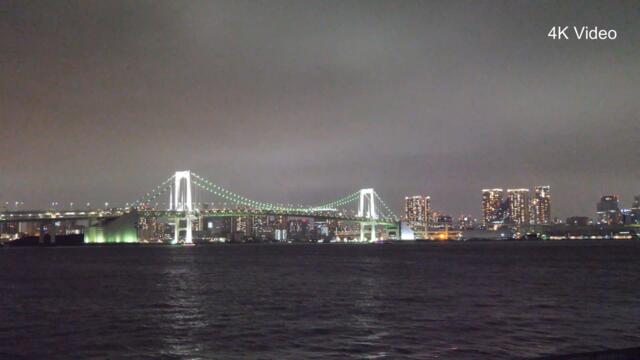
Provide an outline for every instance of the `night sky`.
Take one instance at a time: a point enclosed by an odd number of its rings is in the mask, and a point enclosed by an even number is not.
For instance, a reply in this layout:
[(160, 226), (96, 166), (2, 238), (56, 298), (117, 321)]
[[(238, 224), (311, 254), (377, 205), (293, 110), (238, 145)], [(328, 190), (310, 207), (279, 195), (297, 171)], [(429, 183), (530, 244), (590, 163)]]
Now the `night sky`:
[[(552, 185), (552, 216), (594, 215), (597, 198), (608, 193), (619, 194), (627, 208), (640, 187), (640, 2), (608, 2), (386, 1), (109, 1), (2, 1), (0, 5), (0, 201), (24, 201), (28, 208), (44, 206), (52, 201), (123, 204), (132, 201), (179, 170), (189, 169), (219, 184), (255, 200), (311, 204), (328, 201), (364, 187), (372, 187), (399, 212), (405, 195), (430, 194), (434, 210), (479, 215), (482, 187), (527, 187)], [(618, 38), (612, 41), (554, 40), (546, 36), (552, 25), (585, 25), (617, 30)]]

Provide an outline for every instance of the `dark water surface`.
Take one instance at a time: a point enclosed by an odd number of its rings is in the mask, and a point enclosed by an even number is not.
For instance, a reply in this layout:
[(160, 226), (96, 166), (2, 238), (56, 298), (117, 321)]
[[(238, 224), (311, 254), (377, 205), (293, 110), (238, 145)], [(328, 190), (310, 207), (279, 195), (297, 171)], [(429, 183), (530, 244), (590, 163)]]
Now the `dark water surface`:
[(316, 358), (503, 359), (640, 346), (640, 242), (625, 241), (575, 242), (446, 243), (374, 245), (236, 245), (181, 247), (0, 248), (0, 358), (111, 358), (297, 359)]

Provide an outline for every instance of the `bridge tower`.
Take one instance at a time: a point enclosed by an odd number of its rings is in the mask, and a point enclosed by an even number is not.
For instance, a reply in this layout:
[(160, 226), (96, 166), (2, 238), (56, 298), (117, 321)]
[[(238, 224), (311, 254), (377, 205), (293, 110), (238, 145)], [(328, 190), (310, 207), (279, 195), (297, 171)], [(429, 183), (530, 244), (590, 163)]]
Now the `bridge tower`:
[(366, 225), (370, 226), (370, 232), (371, 234), (370, 239), (371, 243), (376, 241), (376, 231), (375, 227), (377, 223), (374, 221), (378, 219), (378, 215), (376, 211), (375, 204), (375, 193), (373, 188), (366, 189), (361, 189), (360, 194), (358, 212), (358, 217), (367, 219), (369, 221), (360, 221), (360, 241), (366, 241), (365, 236)]
[[(176, 215), (175, 220), (175, 226), (173, 243), (177, 244), (179, 240), (179, 235), (181, 231), (185, 230), (185, 244), (193, 244), (192, 229), (192, 224), (195, 217), (193, 214), (193, 209), (191, 185), (191, 171), (177, 171), (174, 176), (173, 199), (170, 210), (184, 213), (184, 216), (180, 216)], [(184, 227), (181, 225), (184, 220)]]

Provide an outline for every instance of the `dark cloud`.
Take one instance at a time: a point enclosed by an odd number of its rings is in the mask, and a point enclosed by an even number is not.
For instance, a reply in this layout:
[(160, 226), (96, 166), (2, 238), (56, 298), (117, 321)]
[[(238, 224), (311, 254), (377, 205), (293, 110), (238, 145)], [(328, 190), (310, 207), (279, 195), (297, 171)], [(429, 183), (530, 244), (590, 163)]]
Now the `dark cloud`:
[[(605, 193), (620, 193), (628, 206), (632, 195), (640, 193), (638, 160), (640, 60), (638, 2), (445, 2), (319, 1), (137, 2), (123, 1), (39, 2), (17, 1), (0, 4), (0, 119), (2, 127), (0, 201), (22, 200), (38, 207), (52, 200), (125, 203), (180, 169), (191, 169), (227, 187), (263, 201), (315, 203), (371, 185), (399, 210), (404, 194), (429, 193), (436, 208), (454, 213), (478, 213), (481, 187), (531, 187), (538, 184), (552, 185), (554, 215), (593, 214), (596, 198)], [(545, 36), (552, 25), (594, 25), (618, 30), (617, 41), (553, 41)]]

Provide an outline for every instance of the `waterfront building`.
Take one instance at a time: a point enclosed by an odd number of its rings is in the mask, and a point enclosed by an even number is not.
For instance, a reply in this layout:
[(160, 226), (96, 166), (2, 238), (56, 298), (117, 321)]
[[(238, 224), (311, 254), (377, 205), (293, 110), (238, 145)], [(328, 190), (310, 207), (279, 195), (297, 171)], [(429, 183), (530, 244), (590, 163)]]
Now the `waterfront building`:
[(550, 186), (546, 185), (547, 186), (536, 186), (534, 190), (534, 195), (531, 201), (531, 210), (530, 215), (532, 224), (541, 224), (543, 225), (551, 223), (551, 203)]
[(529, 212), (530, 204), (529, 189), (522, 188), (520, 189), (507, 189), (507, 197), (509, 204), (510, 219), (518, 225), (528, 225), (530, 222)]
[(234, 222), (234, 218), (226, 217), (221, 218), (219, 217), (204, 217), (203, 220), (204, 226), (204, 230), (207, 236), (212, 237), (216, 237), (220, 238), (223, 237), (227, 237), (236, 230), (232, 228)]
[(442, 214), (438, 216), (434, 225), (435, 229), (451, 229), (453, 224), (452, 218), (450, 215)]
[(502, 202), (503, 189), (497, 188), (492, 189), (482, 189), (482, 211), (483, 221), (486, 226), (493, 222), (497, 221), (499, 216), (498, 214), (501, 206)]
[(165, 224), (160, 221), (157, 216), (153, 215), (148, 215), (146, 216), (139, 216), (137, 225), (138, 235), (139, 240), (143, 242), (160, 242), (164, 240), (165, 236)]
[(572, 226), (588, 226), (590, 221), (591, 220), (587, 217), (583, 216), (573, 216), (566, 219), (566, 224)]
[(1, 230), (2, 234), (11, 235), (15, 235), (19, 233), (19, 223), (17, 222), (5, 222), (1, 224), (2, 226)]
[(288, 237), (295, 241), (306, 241), (309, 239), (310, 231), (313, 227), (313, 220), (309, 218), (303, 217), (288, 217), (287, 237)]
[(469, 215), (461, 215), (458, 219), (458, 228), (462, 230), (470, 230), (475, 228), (476, 227), (477, 219), (476, 219)]
[(239, 216), (235, 218), (235, 224), (233, 231), (236, 232), (241, 233), (246, 236), (249, 235), (249, 230), (251, 229), (252, 225), (248, 216)]
[(430, 210), (430, 196), (415, 195), (405, 197), (405, 220), (413, 224), (424, 225), (428, 223), (429, 214)]
[(600, 201), (597, 204), (597, 222), (600, 224), (609, 224), (607, 225), (620, 224), (621, 222), (621, 213), (619, 207), (619, 199), (617, 195), (606, 195), (601, 197)]
[(251, 236), (257, 239), (264, 240), (270, 240), (274, 236), (274, 232), (273, 223), (269, 221), (269, 216), (265, 215), (259, 216), (252, 216), (252, 225)]
[(630, 225), (635, 223), (634, 220), (635, 220), (633, 215), (632, 209), (628, 208), (624, 208), (620, 210), (621, 216), (620, 222), (621, 224)]

